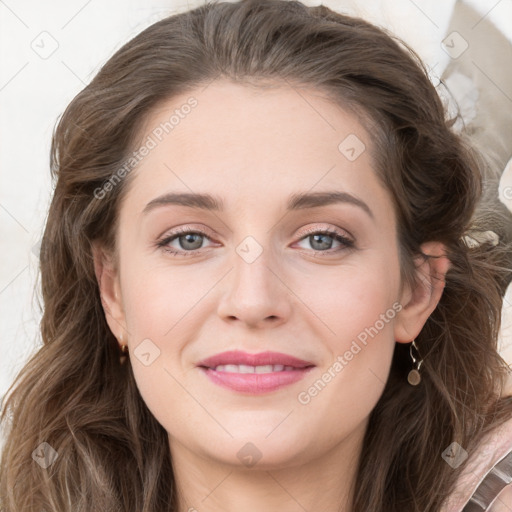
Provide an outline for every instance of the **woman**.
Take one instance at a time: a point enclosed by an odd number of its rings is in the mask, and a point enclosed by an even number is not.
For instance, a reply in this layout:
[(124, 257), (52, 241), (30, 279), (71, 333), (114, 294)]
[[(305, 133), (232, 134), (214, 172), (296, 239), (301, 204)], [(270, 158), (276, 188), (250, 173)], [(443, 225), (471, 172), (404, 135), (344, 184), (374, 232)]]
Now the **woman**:
[(503, 293), (510, 279), (510, 242), (469, 244), (471, 233), (491, 228), (500, 236), (507, 218), (477, 208), (482, 190), (482, 160), (450, 128), (438, 96), (414, 54), (377, 27), (323, 8), (273, 0), (210, 4), (155, 23), (119, 50), (71, 103), (57, 126), (52, 145), (52, 170), (57, 181), (41, 248), (42, 290), (45, 306), (41, 327), (44, 346), (25, 367), (4, 406), (4, 421), (11, 420), (1, 465), (2, 511), (109, 511), (326, 510), (392, 512), (445, 510), (454, 495), (468, 457), (480, 452), (484, 437), (512, 424), (512, 398), (503, 396), (509, 369), (496, 350)]

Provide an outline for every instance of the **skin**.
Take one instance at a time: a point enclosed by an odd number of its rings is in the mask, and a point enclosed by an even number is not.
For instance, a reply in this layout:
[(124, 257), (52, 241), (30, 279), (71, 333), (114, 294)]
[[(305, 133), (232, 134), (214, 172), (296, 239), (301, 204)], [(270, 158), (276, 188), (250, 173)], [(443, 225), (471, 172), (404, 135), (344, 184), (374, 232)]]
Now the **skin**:
[[(440, 257), (416, 262), (420, 285), (400, 291), (397, 231), (391, 197), (376, 178), (370, 153), (371, 139), (356, 118), (315, 91), (283, 85), (268, 91), (225, 81), (212, 82), (208, 87), (172, 98), (153, 111), (144, 124), (141, 140), (193, 95), (199, 103), (139, 164), (121, 208), (117, 238), (119, 262), (96, 245), (93, 255), (107, 321), (117, 339), (127, 344), (137, 385), (150, 411), (168, 432), (175, 477), (180, 491), (180, 511), (235, 511), (278, 510), (282, 512), (350, 510), (355, 472), (369, 415), (382, 394), (389, 371), (395, 342), (410, 343), (418, 334), (442, 295), (445, 274), (449, 266), (442, 244), (431, 242), (422, 245), (423, 252)], [(212, 384), (196, 366), (201, 359), (236, 347), (252, 353), (274, 349), (310, 361), (316, 366), (303, 380), (259, 396), (235, 392)], [(309, 403), (301, 404), (297, 397), (325, 373), (366, 327), (373, 326), (397, 302), (401, 308)], [(141, 212), (151, 200), (169, 191), (210, 193), (222, 197), (226, 210), (214, 212), (176, 205), (159, 206), (145, 215)], [(344, 191), (367, 203), (374, 218), (357, 205), (342, 203), (286, 212), (286, 201), (293, 192)], [(180, 226), (208, 230), (203, 243), (177, 238), (168, 245), (183, 252), (199, 246), (192, 255), (174, 256), (155, 244)], [(367, 148), (352, 162), (337, 147), (350, 134), (355, 134)], [(263, 250), (256, 260), (248, 264), (235, 249), (250, 235)], [(315, 242), (308, 229), (333, 229), (355, 241), (352, 249), (327, 236)], [(147, 338), (161, 353), (148, 367), (133, 352)], [(251, 468), (236, 455), (250, 441), (262, 456)]]

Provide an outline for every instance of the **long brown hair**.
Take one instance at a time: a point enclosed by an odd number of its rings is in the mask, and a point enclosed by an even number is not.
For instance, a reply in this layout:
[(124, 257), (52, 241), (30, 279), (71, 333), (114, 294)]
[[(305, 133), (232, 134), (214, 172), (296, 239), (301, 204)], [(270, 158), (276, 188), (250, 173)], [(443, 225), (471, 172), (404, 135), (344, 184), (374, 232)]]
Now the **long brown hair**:
[[(482, 203), (485, 163), (463, 138), (454, 133), (433, 85), (415, 53), (388, 33), (360, 19), (336, 13), (323, 6), (309, 7), (294, 1), (250, 1), (211, 3), (154, 23), (115, 53), (87, 86), (73, 99), (58, 123), (52, 139), (51, 170), (56, 183), (41, 246), (40, 265), (44, 310), (41, 323), (43, 345), (18, 375), (3, 403), (2, 422), (6, 434), (0, 469), (1, 510), (5, 512), (86, 511), (160, 512), (178, 510), (167, 433), (147, 409), (138, 391), (130, 364), (120, 366), (118, 342), (108, 327), (93, 266), (92, 241), (114, 251), (119, 205), (130, 181), (130, 172), (99, 199), (98, 194), (132, 155), (139, 131), (150, 110), (175, 95), (224, 77), (239, 83), (286, 83), (317, 87), (345, 108), (355, 111), (372, 135), (376, 172), (393, 198), (398, 223), (402, 282), (415, 283), (413, 258), (424, 241), (437, 240), (445, 244), (451, 264), (441, 300), (416, 339), (423, 360), (421, 384), (413, 388), (406, 381), (411, 364), (408, 345), (397, 343), (388, 382), (370, 417), (357, 474), (353, 512), (437, 512), (463, 466), (453, 469), (440, 455), (454, 441), (471, 454), (484, 433), (512, 416), (512, 398), (499, 398), (508, 368), (496, 349), (504, 290), (511, 278), (511, 245), (505, 238), (508, 216)], [(58, 457), (44, 470), (31, 455), (46, 442)], [(499, 234), (499, 243), (468, 244), (467, 234), (490, 229)]]

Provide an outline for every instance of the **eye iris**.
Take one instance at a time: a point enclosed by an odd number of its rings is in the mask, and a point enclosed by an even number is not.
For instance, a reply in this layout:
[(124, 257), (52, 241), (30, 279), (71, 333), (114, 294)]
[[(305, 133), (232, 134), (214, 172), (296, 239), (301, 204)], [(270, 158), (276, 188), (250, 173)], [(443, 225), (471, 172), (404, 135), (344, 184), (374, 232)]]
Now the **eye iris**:
[[(315, 250), (326, 249), (330, 249), (332, 245), (332, 236), (331, 236), (327, 234), (316, 234), (310, 236), (312, 246)], [(331, 242), (329, 243), (324, 242), (323, 244), (320, 244), (320, 247), (315, 247), (315, 244), (318, 240), (317, 236), (318, 237), (320, 237), (320, 241), (322, 237), (326, 237), (331, 239)]]
[[(194, 250), (200, 248), (202, 244), (202, 235), (195, 233), (189, 233), (179, 237), (180, 245), (182, 248), (187, 249)], [(182, 239), (185, 239), (185, 244), (190, 243), (192, 243), (192, 247), (188, 246), (183, 246), (182, 241)], [(197, 237), (195, 245), (194, 243), (193, 237)], [(192, 240), (190, 238), (188, 237), (192, 237)], [(199, 243), (196, 242), (199, 241)]]

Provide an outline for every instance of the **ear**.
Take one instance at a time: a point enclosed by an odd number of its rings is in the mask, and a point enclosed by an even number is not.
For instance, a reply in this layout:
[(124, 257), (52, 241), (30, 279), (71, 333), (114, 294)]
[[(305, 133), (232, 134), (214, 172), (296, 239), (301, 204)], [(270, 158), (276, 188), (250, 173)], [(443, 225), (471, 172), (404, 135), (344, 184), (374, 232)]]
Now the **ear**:
[(402, 308), (396, 317), (394, 328), (395, 340), (400, 343), (409, 343), (417, 337), (431, 313), (435, 310), (444, 290), (445, 282), (445, 276), (451, 264), (446, 255), (445, 246), (439, 242), (427, 242), (421, 246), (421, 251), (430, 257), (425, 258), (421, 256), (415, 257), (416, 273), (419, 282), (415, 287), (405, 286), (400, 301)]
[(98, 243), (93, 243), (92, 248), (96, 278), (98, 282), (101, 300), (107, 322), (111, 331), (118, 340), (122, 340), (127, 332), (119, 277), (113, 256), (105, 251)]

